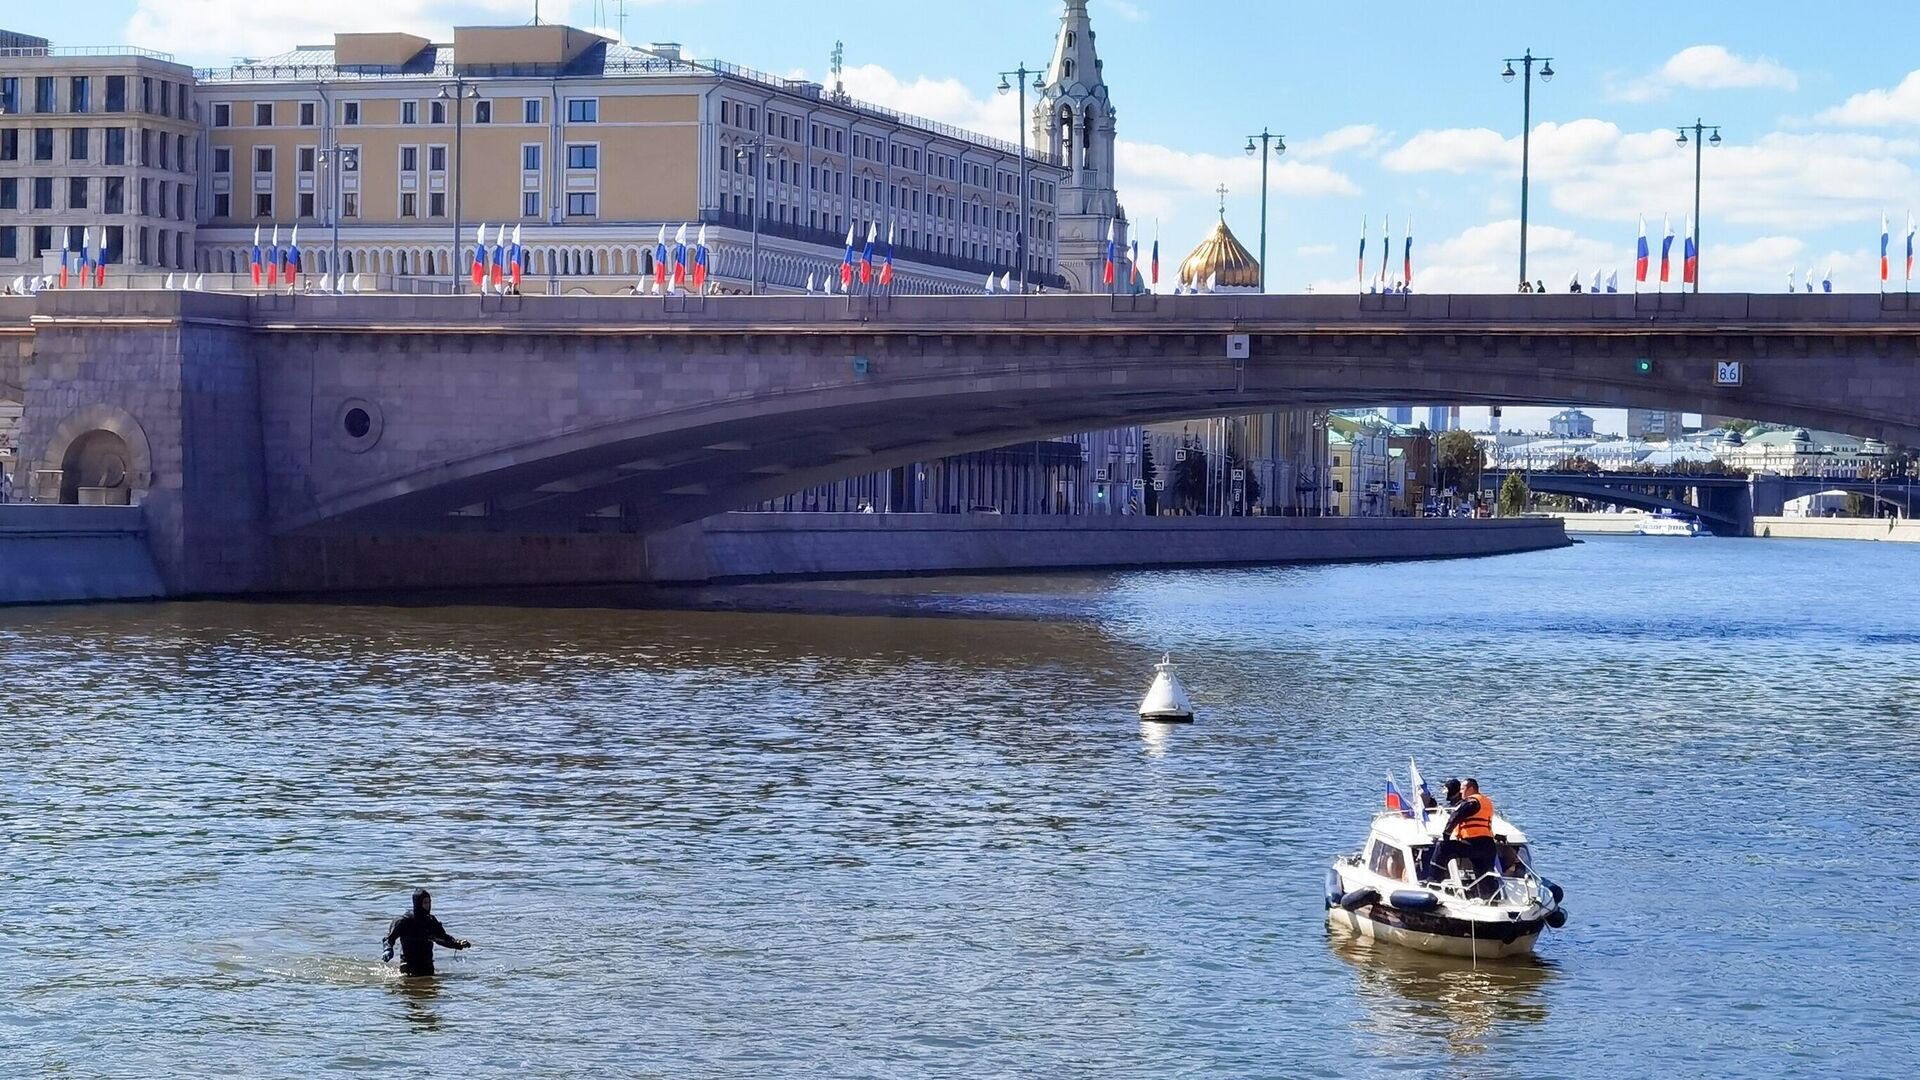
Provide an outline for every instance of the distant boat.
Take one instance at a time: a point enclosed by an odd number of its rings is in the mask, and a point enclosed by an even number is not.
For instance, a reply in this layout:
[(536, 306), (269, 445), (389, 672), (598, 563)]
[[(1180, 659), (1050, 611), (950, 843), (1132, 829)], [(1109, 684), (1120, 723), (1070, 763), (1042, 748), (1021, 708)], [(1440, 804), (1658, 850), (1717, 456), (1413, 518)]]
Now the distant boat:
[(1689, 538), (1709, 535), (1697, 518), (1686, 518), (1664, 509), (1647, 516), (1637, 524), (1634, 534), (1644, 536), (1677, 537)]

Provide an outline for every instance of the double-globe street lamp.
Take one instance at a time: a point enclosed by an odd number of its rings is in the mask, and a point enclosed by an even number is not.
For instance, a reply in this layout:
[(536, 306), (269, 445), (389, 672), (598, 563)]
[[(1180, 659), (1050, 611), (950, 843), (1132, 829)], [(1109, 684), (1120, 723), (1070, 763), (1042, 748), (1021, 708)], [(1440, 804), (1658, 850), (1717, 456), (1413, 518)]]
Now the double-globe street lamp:
[(317, 149), (316, 155), (319, 161), (328, 167), (330, 175), (330, 190), (331, 247), (328, 266), (331, 277), (331, 291), (337, 294), (344, 292), (340, 255), (340, 220), (342, 212), (342, 190), (346, 173), (359, 171), (359, 151), (357, 147), (342, 146), (335, 142)]
[(466, 103), (479, 97), (478, 89), (460, 77), (451, 82), (440, 84), (437, 96), (438, 100), (450, 103), (454, 116), (455, 131), (453, 167), (449, 175), (452, 204), (452, 228), (453, 242), (449, 268), (450, 290), (456, 294), (461, 292), (460, 282), (461, 278), (462, 184), (463, 121)]
[(1697, 117), (1694, 125), (1678, 127), (1677, 144), (1684, 147), (1688, 144), (1690, 130), (1696, 153), (1694, 192), (1695, 196), (1691, 239), (1695, 263), (1693, 278), (1693, 292), (1699, 294), (1701, 277), (1699, 270), (1699, 263), (1702, 253), (1700, 241), (1701, 175), (1703, 152), (1706, 145), (1720, 146), (1723, 141), (1717, 125), (1705, 125)]
[(999, 93), (1004, 94), (1018, 86), (1018, 122), (1020, 191), (1021, 203), (1019, 227), (1016, 232), (1016, 252), (1020, 270), (1021, 294), (1029, 292), (1029, 261), (1027, 238), (1031, 227), (1027, 135), (1028, 118), (1026, 104), (1029, 76), (1033, 76), (1032, 89), (1038, 92), (1044, 87), (1040, 71), (1027, 69), (1022, 61), (1013, 70), (1000, 73)]
[[(1283, 156), (1286, 151), (1284, 136), (1273, 134), (1264, 127), (1260, 134), (1248, 136), (1245, 151), (1249, 156), (1259, 154), (1261, 161), (1261, 180), (1259, 254), (1259, 279), (1260, 291), (1264, 294), (1267, 253), (1268, 205), (1268, 168), (1271, 157)], [(1271, 146), (1271, 155), (1267, 152)]]
[[(1527, 270), (1527, 232), (1528, 226), (1531, 108), (1531, 83), (1535, 61), (1541, 63), (1540, 77), (1543, 82), (1550, 82), (1554, 74), (1549, 57), (1534, 57), (1528, 48), (1520, 58), (1506, 58), (1502, 78), (1510, 83), (1520, 74), (1523, 82), (1523, 146), (1520, 213), (1519, 279), (1523, 285), (1529, 281)], [(1515, 63), (1522, 65), (1521, 73), (1515, 73)]]
[(735, 163), (746, 162), (752, 175), (753, 183), (750, 192), (749, 214), (751, 231), (751, 248), (750, 295), (758, 295), (761, 277), (760, 241), (761, 187), (762, 176), (759, 170), (763, 168), (766, 140), (764, 132), (756, 132), (751, 139), (746, 141), (734, 150)]

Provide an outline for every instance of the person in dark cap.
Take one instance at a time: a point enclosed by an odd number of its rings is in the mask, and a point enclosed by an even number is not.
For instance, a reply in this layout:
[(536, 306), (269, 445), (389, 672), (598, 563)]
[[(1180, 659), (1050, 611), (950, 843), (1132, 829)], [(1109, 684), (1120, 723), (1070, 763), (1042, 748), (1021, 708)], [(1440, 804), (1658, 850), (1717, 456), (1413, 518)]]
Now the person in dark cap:
[(1460, 780), (1456, 778), (1447, 778), (1444, 783), (1445, 804), (1450, 811), (1459, 805), (1462, 799), (1461, 786)]
[(470, 941), (452, 938), (438, 919), (431, 914), (431, 895), (426, 889), (415, 889), (412, 894), (412, 911), (394, 920), (384, 940), (383, 961), (392, 961), (396, 942), (400, 944), (402, 973), (409, 976), (426, 976), (434, 974), (433, 948), (435, 944), (454, 950), (463, 950), (472, 946)]

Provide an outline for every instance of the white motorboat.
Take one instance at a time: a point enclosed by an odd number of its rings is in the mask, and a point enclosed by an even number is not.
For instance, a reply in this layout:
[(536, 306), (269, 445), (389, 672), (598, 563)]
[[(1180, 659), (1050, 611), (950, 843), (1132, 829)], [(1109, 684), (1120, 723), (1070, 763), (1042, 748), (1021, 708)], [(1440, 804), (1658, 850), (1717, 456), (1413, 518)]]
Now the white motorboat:
[(1169, 723), (1191, 723), (1194, 718), (1194, 710), (1190, 697), (1173, 670), (1169, 654), (1164, 654), (1162, 661), (1155, 666), (1155, 676), (1138, 709), (1140, 719), (1146, 722)]
[(1684, 518), (1668, 510), (1662, 510), (1657, 513), (1645, 516), (1636, 526), (1634, 534), (1644, 536), (1681, 537), (1697, 537), (1709, 534), (1697, 518)]
[(1337, 858), (1327, 873), (1325, 902), (1329, 926), (1365, 938), (1432, 953), (1483, 960), (1530, 954), (1543, 929), (1565, 925), (1561, 888), (1536, 873), (1527, 837), (1497, 812), (1494, 817), (1496, 859), (1493, 871), (1475, 879), (1465, 859), (1451, 859), (1446, 867), (1429, 867), (1429, 855), (1445, 824), (1445, 812), (1390, 807), (1375, 816), (1362, 851)]

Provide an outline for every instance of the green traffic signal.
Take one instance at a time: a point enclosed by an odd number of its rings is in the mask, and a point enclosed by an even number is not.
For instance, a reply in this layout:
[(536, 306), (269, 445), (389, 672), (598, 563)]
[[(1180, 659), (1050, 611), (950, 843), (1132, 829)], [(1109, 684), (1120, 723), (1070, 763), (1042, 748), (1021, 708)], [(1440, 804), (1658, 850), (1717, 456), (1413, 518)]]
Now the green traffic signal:
[(1636, 361), (1636, 372), (1641, 375), (1650, 375), (1653, 370), (1653, 364), (1651, 360), (1647, 358), (1641, 358)]

